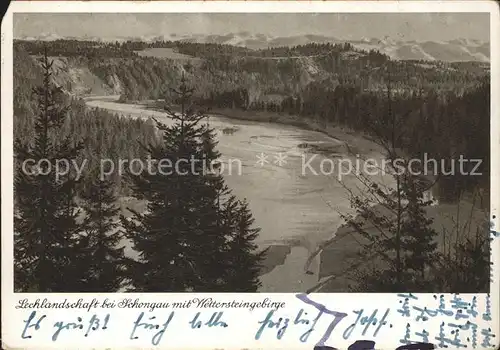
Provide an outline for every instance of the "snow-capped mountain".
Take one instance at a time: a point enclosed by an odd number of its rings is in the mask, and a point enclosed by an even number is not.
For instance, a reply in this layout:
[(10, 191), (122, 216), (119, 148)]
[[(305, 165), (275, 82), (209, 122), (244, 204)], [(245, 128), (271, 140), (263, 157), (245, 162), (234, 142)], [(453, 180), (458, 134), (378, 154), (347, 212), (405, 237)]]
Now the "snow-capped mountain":
[(449, 61), (467, 61), (490, 62), (490, 44), (474, 40), (462, 39), (456, 39), (448, 41), (426, 41), (422, 42), (412, 41), (395, 41), (377, 40), (375, 39), (367, 43), (359, 41), (350, 41), (353, 45), (359, 48), (367, 50), (374, 49), (386, 54), (394, 59), (406, 60), (413, 59), (420, 59), (434, 61), (434, 60)]
[[(166, 34), (135, 37), (91, 38), (92, 37), (78, 38), (82, 40), (113, 41), (137, 40), (149, 42), (159, 40), (183, 41), (203, 43), (214, 43), (248, 47), (252, 49), (260, 49), (272, 47), (304, 45), (310, 43), (340, 43), (349, 42), (358, 48), (367, 50), (374, 49), (386, 54), (394, 59), (406, 60), (413, 59), (451, 61), (469, 61), (490, 62), (490, 42), (482, 42), (478, 40), (459, 38), (447, 41), (410, 41), (396, 40), (387, 37), (380, 39), (376, 38), (344, 39), (321, 35), (310, 34), (281, 37), (275, 37), (264, 34), (257, 34), (245, 32), (223, 34), (191, 34), (187, 35), (173, 34)], [(61, 39), (59, 35), (43, 33), (35, 39), (44, 40), (52, 40)], [(31, 41), (36, 38), (19, 38)]]

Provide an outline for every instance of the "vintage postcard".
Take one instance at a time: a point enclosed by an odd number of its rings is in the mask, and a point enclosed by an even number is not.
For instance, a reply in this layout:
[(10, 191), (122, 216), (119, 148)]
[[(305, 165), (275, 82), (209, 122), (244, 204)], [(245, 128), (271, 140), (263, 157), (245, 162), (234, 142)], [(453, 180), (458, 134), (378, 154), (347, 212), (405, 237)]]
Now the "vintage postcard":
[(370, 349), (499, 348), (499, 268), (500, 239), (498, 213), (500, 155), (499, 64), (499, 7), (494, 1), (314, 2), (210, 2), (14, 1), (2, 21), (2, 346), (7, 349), (164, 349)]

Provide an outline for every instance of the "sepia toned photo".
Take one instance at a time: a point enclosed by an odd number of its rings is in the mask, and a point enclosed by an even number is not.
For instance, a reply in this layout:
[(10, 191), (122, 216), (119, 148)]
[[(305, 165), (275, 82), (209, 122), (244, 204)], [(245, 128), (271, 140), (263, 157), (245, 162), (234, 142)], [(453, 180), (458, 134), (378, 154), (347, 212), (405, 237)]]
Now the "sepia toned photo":
[(490, 13), (194, 13), (13, 13), (14, 291), (35, 293), (124, 292), (202, 292), (488, 293), (490, 288)]

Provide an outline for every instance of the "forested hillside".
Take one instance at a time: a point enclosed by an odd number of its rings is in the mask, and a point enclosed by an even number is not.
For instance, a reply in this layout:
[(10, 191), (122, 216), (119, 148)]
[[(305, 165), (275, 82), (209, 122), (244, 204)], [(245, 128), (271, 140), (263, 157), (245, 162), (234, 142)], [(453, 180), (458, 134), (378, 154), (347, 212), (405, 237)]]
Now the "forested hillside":
[[(458, 172), (437, 178), (438, 217), (443, 207), (458, 208), (466, 195), (483, 198), (479, 211), (488, 213), (490, 150), (490, 91), (489, 68), (485, 63), (469, 62), (454, 63), (415, 61), (396, 61), (379, 52), (358, 50), (349, 44), (312, 44), (256, 50), (227, 45), (164, 41), (103, 43), (91, 41), (59, 40), (46, 42), (14, 41), (14, 134), (17, 160), (66, 157), (87, 162), (83, 180), (79, 183), (69, 174), (61, 186), (47, 175), (16, 173), (16, 277), (19, 290), (64, 291), (100, 290), (115, 291), (124, 286), (134, 291), (258, 291), (262, 257), (266, 256), (253, 242), (259, 235), (247, 203), (232, 195), (222, 176), (204, 170), (203, 175), (145, 174), (123, 177), (117, 172), (102, 182), (95, 175), (101, 159), (144, 159), (148, 156), (177, 161), (191, 158), (217, 160), (216, 136), (204, 117), (187, 108), (192, 104), (234, 116), (243, 113), (251, 119), (257, 114), (312, 123), (321, 131), (338, 126), (340, 138), (349, 134), (375, 140), (379, 145), (390, 144), (383, 156), (445, 160), (448, 166), (460, 158), (481, 161), (478, 169), (475, 162), (465, 164), (465, 172), (475, 170), (481, 176), (471, 176)], [(368, 241), (363, 249), (375, 248), (388, 257), (379, 275), (371, 271), (360, 277), (360, 291), (400, 291), (407, 281), (417, 282), (414, 290), (421, 290), (424, 274), (432, 286), (465, 285), (480, 291), (488, 284), (488, 243), (483, 230), (477, 230), (477, 244), (471, 248), (464, 242), (458, 226), (452, 231), (455, 247), (442, 254), (437, 248), (438, 230), (446, 230), (440, 219), (436, 230), (423, 209), (431, 207), (419, 176), (394, 175), (397, 186), (385, 193), (374, 180), (361, 181), (367, 188), (363, 198), (349, 191), (349, 204), (359, 216), (374, 219), (374, 227), (389, 238), (380, 241), (349, 215), (341, 214), (342, 220)], [(138, 119), (122, 117), (105, 110), (88, 108), (85, 97), (113, 95), (122, 103), (142, 103), (141, 110), (172, 108), (173, 126)], [(146, 203), (142, 209), (127, 208), (133, 216), (118, 218), (117, 202), (126, 195)], [(114, 247), (127, 237), (138, 259), (123, 256), (123, 248), (109, 250), (116, 262), (110, 263), (102, 252), (102, 245)], [(379, 213), (370, 201), (372, 193), (396, 215)], [(75, 256), (78, 268), (68, 267), (63, 256)], [(361, 242), (355, 239), (356, 247), (336, 246), (350, 255)], [(94, 270), (94, 259), (100, 255), (101, 272)], [(124, 230), (116, 236), (109, 234), (119, 226)], [(265, 235), (278, 231), (270, 224)], [(113, 107), (139, 107), (113, 103)], [(456, 217), (467, 217), (457, 208)], [(331, 235), (330, 220), (325, 235)], [(69, 244), (59, 245), (60, 236)], [(463, 230), (474, 231), (469, 223)], [(77, 217), (83, 207), (84, 219)], [(371, 278), (372, 286), (362, 285)], [(61, 274), (50, 274), (56, 268)]]
[[(263, 50), (254, 50), (226, 45), (159, 41), (150, 43), (132, 42), (101, 43), (71, 40), (58, 40), (46, 43), (49, 56), (59, 59), (66, 59), (69, 65), (89, 70), (104, 88), (84, 91), (83, 95), (98, 94), (107, 88), (121, 94), (121, 102), (164, 98), (176, 103), (169, 87), (177, 85), (183, 72), (191, 84), (196, 86), (196, 103), (209, 107), (267, 111), (271, 113), (288, 113), (369, 133), (373, 122), (384, 119), (389, 112), (397, 114), (402, 121), (400, 130), (402, 146), (409, 154), (421, 157), (425, 153), (434, 157), (449, 158), (460, 154), (469, 159), (484, 159), (479, 171), (484, 175), (479, 177), (448, 178), (440, 180), (441, 193), (457, 193), (477, 187), (489, 189), (489, 67), (483, 63), (467, 62), (456, 63), (413, 61), (394, 61), (375, 51), (364, 51), (353, 48), (351, 44), (310, 44), (294, 47), (281, 47)], [(16, 41), (15, 100), (16, 130), (25, 130), (32, 108), (29, 96), (30, 86), (38, 80), (38, 69), (32, 58), (44, 50), (41, 42)], [(114, 128), (109, 142), (120, 145), (117, 149), (134, 154), (140, 151), (131, 139), (149, 139), (154, 132), (142, 122), (123, 120), (100, 111), (88, 112), (81, 106), (76, 109), (74, 130), (86, 130), (76, 135), (98, 137), (86, 123), (97, 126), (97, 122), (122, 125)], [(164, 56), (157, 49), (153, 56), (140, 56), (136, 52), (153, 47), (166, 49)], [(173, 51), (193, 57), (193, 59), (170, 59), (168, 53)], [(82, 89), (77, 91), (69, 84), (64, 85), (68, 95), (82, 96)], [(87, 116), (85, 124), (76, 114)], [(104, 123), (103, 134), (109, 125)], [(72, 99), (71, 104), (82, 104)], [(101, 119), (100, 112), (107, 116)]]
[[(153, 123), (137, 119), (123, 118), (104, 110), (86, 108), (84, 101), (68, 94), (63, 97), (62, 104), (70, 107), (63, 126), (58, 134), (51, 135), (54, 140), (70, 135), (74, 142), (84, 142), (84, 148), (79, 157), (79, 164), (86, 158), (88, 170), (99, 166), (99, 158), (123, 159), (140, 158), (146, 153), (140, 144), (156, 143), (157, 139)], [(34, 126), (37, 100), (33, 96), (33, 89), (40, 84), (42, 75), (41, 70), (35, 59), (22, 50), (17, 49), (14, 53), (14, 138), (19, 139), (23, 142), (32, 142), (35, 130)], [(118, 191), (125, 195), (129, 187), (118, 178), (118, 174), (114, 174)], [(84, 175), (89, 175), (92, 171), (85, 171)], [(87, 185), (87, 181), (83, 181), (83, 186)]]

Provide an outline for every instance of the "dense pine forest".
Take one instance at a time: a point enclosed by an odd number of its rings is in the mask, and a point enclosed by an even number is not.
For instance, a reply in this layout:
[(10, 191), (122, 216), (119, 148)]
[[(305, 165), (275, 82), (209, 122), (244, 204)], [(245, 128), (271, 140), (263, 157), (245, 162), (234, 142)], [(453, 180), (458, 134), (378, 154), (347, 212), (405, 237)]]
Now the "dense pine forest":
[[(471, 62), (396, 61), (376, 51), (362, 51), (349, 44), (312, 44), (256, 50), (227, 45), (164, 41), (146, 42), (127, 41), (106, 43), (74, 40), (36, 41), (15, 40), (14, 45), (14, 133), (17, 160), (66, 157), (89, 162), (84, 177), (76, 181), (71, 173), (60, 184), (49, 177), (16, 175), (16, 289), (22, 291), (112, 291), (123, 290), (143, 292), (174, 291), (257, 291), (260, 285), (258, 278), (265, 251), (258, 251), (254, 241), (259, 232), (246, 201), (235, 197), (219, 175), (187, 176), (114, 176), (98, 180), (96, 175), (100, 159), (165, 158), (175, 160), (189, 157), (218, 159), (214, 131), (200, 121), (204, 116), (186, 108), (187, 100), (202, 109), (267, 113), (272, 116), (292, 116), (342, 128), (347, 132), (358, 132), (386, 147), (389, 158), (398, 155), (422, 159), (424, 155), (438, 159), (482, 159), (477, 176), (457, 174), (436, 178), (435, 194), (441, 203), (458, 203), (465, 197), (482, 194), (481, 210), (489, 212), (490, 148), (490, 85), (488, 64)], [(362, 247), (369, 251), (376, 244), (383, 261), (376, 271), (356, 275), (356, 291), (402, 291), (405, 286), (426, 291), (424, 284), (454, 290), (463, 285), (482, 291), (489, 283), (487, 240), (458, 242), (446, 255), (437, 255), (436, 233), (424, 211), (423, 191), (415, 178), (395, 177), (397, 188), (389, 196), (368, 179), (360, 179), (391, 213), (382, 214), (373, 209), (369, 200), (350, 193), (350, 200), (358, 217), (340, 215), (367, 243)], [(100, 95), (119, 95), (120, 103), (141, 103), (169, 114), (176, 121), (172, 127), (151, 119), (132, 119), (85, 105), (85, 98)], [(132, 210), (132, 217), (121, 216), (116, 206), (117, 198), (129, 196), (148, 201), (144, 213)], [(390, 232), (389, 238), (382, 241), (361, 227), (359, 217), (375, 220), (382, 236)], [(129, 239), (140, 258), (129, 259), (116, 244), (125, 239)], [(81, 263), (76, 267), (65, 256), (76, 256)], [(47, 279), (54, 268), (62, 273)], [(460, 266), (460, 274), (449, 266)], [(61, 280), (61, 276), (73, 276), (71, 280)], [(171, 110), (163, 108), (165, 104), (176, 107)]]

